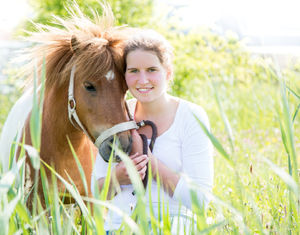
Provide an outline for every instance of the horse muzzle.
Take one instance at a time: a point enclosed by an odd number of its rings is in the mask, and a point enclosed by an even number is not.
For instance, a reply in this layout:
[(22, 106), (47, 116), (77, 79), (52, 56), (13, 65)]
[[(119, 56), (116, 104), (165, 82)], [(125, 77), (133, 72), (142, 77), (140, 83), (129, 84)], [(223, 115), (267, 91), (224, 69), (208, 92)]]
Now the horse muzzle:
[(131, 136), (126, 134), (127, 133), (123, 133), (121, 134), (115, 135), (108, 138), (104, 141), (102, 142), (98, 148), (99, 153), (105, 162), (109, 162), (110, 158), (114, 158), (111, 160), (114, 162), (120, 162), (121, 158), (116, 154), (116, 149), (120, 150), (126, 154), (129, 155), (131, 151), (132, 147), (132, 138)]
[(127, 121), (129, 122), (124, 122), (116, 125), (102, 132), (95, 142), (95, 146), (99, 149), (99, 153), (102, 158), (107, 162), (109, 161), (110, 157), (113, 157), (113, 161), (120, 162), (121, 160), (119, 156), (115, 154), (115, 151), (111, 151), (116, 149), (117, 148), (127, 154), (130, 154), (132, 146), (132, 140), (131, 136), (123, 132), (127, 132), (128, 130), (137, 129), (138, 129), (145, 124), (143, 122), (137, 123), (134, 121)]

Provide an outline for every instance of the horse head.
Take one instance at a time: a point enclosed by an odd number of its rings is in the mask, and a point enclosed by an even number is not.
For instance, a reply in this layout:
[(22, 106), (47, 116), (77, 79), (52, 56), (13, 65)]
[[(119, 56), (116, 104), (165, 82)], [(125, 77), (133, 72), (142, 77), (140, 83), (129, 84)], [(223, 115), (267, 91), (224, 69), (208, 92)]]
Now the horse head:
[[(125, 94), (127, 90), (124, 74), (123, 43), (126, 37), (126, 29), (112, 26), (113, 20), (113, 16), (110, 9), (104, 8), (104, 15), (94, 23), (81, 14), (75, 15), (68, 20), (57, 18), (63, 28), (42, 26), (43, 30), (32, 35), (31, 39), (39, 44), (33, 47), (31, 51), (31, 57), (38, 58), (40, 71), (44, 57), (46, 64), (46, 73), (45, 94), (43, 114), (43, 122), (52, 122), (59, 128), (64, 128), (69, 129), (65, 135), (84, 131), (91, 141), (95, 142), (101, 133), (117, 124), (129, 121), (129, 116), (125, 100)], [(130, 153), (131, 149), (131, 137), (128, 129), (117, 134), (116, 143), (125, 153)], [(101, 142), (99, 146), (99, 151), (102, 157), (107, 160), (111, 153), (111, 146), (115, 136), (110, 136)], [(69, 104), (69, 109), (76, 109), (76, 114), (79, 122), (69, 115), (69, 119), (66, 109)], [(70, 88), (70, 82), (71, 76), (73, 80), (72, 88)], [(58, 125), (59, 122), (64, 122), (64, 125)], [(72, 94), (72, 99), (70, 99), (70, 89)], [(64, 142), (67, 136), (63, 136)], [(48, 134), (44, 131), (44, 136)], [(54, 113), (49, 113), (49, 110)]]
[[(124, 97), (127, 90), (123, 69), (123, 63), (122, 52), (119, 39), (108, 32), (106, 32), (99, 37), (81, 41), (74, 35), (72, 36), (70, 46), (73, 53), (73, 57), (70, 61), (68, 68), (72, 65), (68, 92), (69, 90), (69, 119), (73, 126), (83, 130), (88, 137), (95, 143), (101, 135), (101, 134), (120, 123), (126, 123), (129, 119), (129, 114)], [(118, 148), (129, 154), (131, 150), (131, 140), (129, 132), (126, 130), (118, 133), (115, 142)], [(111, 147), (114, 141), (114, 136), (110, 135), (105, 137), (98, 145), (100, 155), (107, 161), (111, 153)]]

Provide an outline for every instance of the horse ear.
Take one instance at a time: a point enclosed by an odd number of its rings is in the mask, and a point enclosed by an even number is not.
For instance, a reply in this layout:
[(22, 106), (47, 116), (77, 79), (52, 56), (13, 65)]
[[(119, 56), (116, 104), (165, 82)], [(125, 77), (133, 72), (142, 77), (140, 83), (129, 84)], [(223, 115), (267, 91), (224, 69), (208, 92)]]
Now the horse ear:
[(71, 47), (71, 51), (75, 54), (78, 50), (79, 48), (78, 47), (79, 43), (75, 35), (72, 35), (70, 46)]

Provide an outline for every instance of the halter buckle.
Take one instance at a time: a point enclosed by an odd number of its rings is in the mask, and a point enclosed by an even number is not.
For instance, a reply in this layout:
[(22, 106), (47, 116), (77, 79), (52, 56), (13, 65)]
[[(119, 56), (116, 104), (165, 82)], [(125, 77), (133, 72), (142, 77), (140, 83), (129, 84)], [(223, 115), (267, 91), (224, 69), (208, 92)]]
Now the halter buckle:
[(139, 128), (144, 127), (146, 125), (144, 121), (143, 120), (139, 122), (138, 121), (137, 125)]
[(75, 111), (76, 107), (76, 102), (74, 98), (73, 97), (69, 97), (68, 102), (68, 106), (70, 111), (73, 112)]

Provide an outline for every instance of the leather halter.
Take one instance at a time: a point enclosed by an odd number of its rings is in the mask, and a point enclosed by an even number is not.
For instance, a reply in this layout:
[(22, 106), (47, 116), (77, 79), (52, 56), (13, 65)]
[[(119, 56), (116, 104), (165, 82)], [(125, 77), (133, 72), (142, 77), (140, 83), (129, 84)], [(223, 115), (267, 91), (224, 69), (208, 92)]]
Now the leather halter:
[[(70, 78), (68, 93), (68, 116), (70, 121), (75, 128), (79, 129), (78, 125), (82, 131), (89, 137), (92, 142), (94, 140), (93, 139), (84, 126), (81, 122), (76, 112), (76, 102), (74, 96), (74, 76), (76, 68), (75, 64), (72, 68)], [(144, 122), (136, 123), (130, 116), (131, 121), (123, 122), (116, 125), (102, 132), (96, 139), (94, 143), (97, 148), (99, 148), (102, 143), (109, 137), (122, 132), (133, 129), (138, 129), (142, 126), (144, 126)], [(74, 125), (73, 118), (74, 120), (78, 126)], [(129, 116), (128, 108), (126, 103), (126, 105), (127, 111)]]

